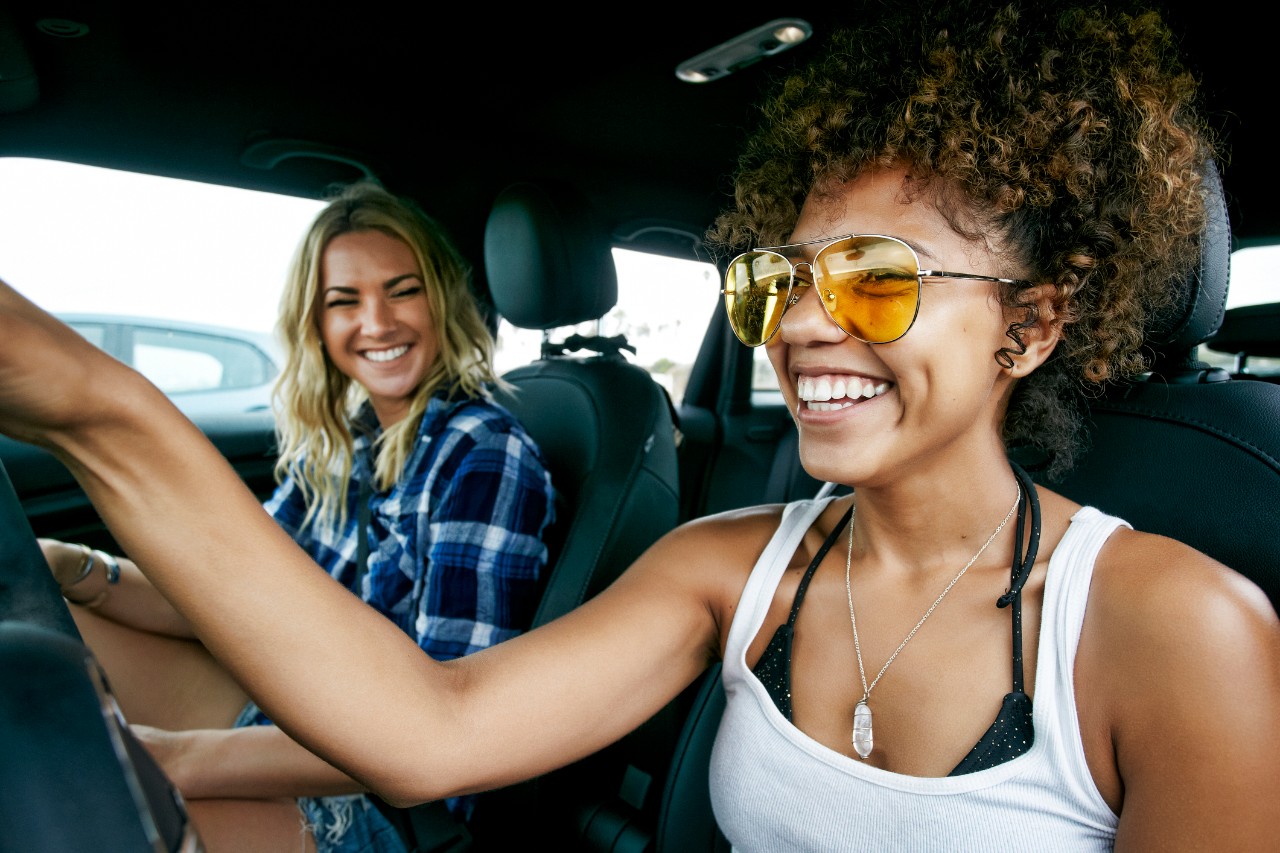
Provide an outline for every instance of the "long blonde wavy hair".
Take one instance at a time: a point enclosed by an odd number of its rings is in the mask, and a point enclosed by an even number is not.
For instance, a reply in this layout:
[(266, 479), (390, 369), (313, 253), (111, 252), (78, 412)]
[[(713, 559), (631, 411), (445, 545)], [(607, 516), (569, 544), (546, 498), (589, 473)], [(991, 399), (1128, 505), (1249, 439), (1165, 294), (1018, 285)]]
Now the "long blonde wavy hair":
[(395, 196), (374, 181), (360, 181), (343, 187), (317, 216), (294, 252), (281, 301), (276, 330), (285, 350), (285, 362), (274, 389), (278, 451), (275, 473), (278, 482), (292, 475), (308, 505), (303, 525), (316, 521), (345, 523), (347, 491), (353, 468), (354, 416), (368, 397), (365, 389), (336, 368), (323, 348), (319, 328), (322, 256), (329, 243), (340, 234), (363, 231), (379, 231), (404, 242), (416, 257), (439, 340), (439, 355), (417, 390), (408, 415), (380, 435), (375, 444), (374, 487), (383, 491), (395, 483), (410, 455), (427, 402), (438, 391), (473, 397), (487, 396), (487, 386), (501, 383), (493, 367), (494, 342), (470, 287), (471, 268), (439, 225), (409, 200)]

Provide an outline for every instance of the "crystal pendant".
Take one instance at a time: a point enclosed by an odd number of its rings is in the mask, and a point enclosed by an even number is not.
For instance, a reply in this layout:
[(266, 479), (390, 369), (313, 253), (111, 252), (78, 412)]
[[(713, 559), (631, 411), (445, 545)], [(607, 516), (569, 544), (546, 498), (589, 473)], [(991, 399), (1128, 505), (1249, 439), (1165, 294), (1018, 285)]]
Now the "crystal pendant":
[(855, 708), (853, 719), (852, 744), (859, 757), (865, 759), (872, 753), (873, 745), (872, 712), (864, 699), (858, 702)]

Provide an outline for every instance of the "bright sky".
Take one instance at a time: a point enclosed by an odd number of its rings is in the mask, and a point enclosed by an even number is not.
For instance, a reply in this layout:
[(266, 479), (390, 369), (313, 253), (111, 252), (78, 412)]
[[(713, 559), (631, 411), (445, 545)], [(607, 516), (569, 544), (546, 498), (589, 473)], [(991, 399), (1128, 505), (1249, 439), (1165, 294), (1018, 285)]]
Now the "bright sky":
[(0, 277), (46, 310), (136, 314), (271, 331), (290, 254), (322, 203), (197, 183), (30, 159), (0, 158)]
[(1280, 247), (1275, 246), (1241, 248), (1232, 254), (1227, 307), (1246, 305), (1280, 302)]

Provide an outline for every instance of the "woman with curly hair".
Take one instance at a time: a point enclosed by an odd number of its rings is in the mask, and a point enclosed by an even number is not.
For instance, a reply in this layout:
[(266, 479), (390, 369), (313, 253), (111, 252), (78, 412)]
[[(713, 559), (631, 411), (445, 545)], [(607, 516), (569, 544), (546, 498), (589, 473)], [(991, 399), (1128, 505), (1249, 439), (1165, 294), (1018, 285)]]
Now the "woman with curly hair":
[[(343, 187), (316, 217), (293, 255), (276, 327), (287, 355), (276, 387), (277, 489), (265, 506), (268, 514), (328, 573), (440, 661), (456, 658), (512, 637), (531, 622), (548, 553), (542, 537), (553, 516), (554, 492), (539, 449), (514, 416), (492, 400), (488, 390), (500, 381), (492, 367), (493, 341), (469, 287), (470, 269), (438, 224), (412, 203), (369, 181)], [(66, 542), (40, 541), (84, 638), (106, 669), (126, 716), (182, 792), (208, 850), (405, 851), (399, 833), (354, 780), (303, 749), (275, 726), (195, 638), (195, 629), (129, 561)], [(299, 606), (310, 645), (331, 643), (329, 626)], [(451, 798), (446, 806), (458, 821), (466, 821), (475, 798)], [(316, 681), (337, 686), (339, 676), (319, 670)], [(296, 650), (302, 662), (317, 656), (315, 648)]]
[[(249, 502), (213, 449), (155, 412), (157, 392), (135, 377), (122, 406), (52, 372), (86, 349), (11, 293), (2, 303), (0, 333), (23, 341), (0, 356), (0, 426), (72, 459), (118, 535), (263, 705), (298, 739), (393, 801), (414, 802), (505, 785), (574, 761), (622, 737), (721, 659), (727, 704), (711, 762), (711, 796), (718, 823), (737, 850), (1140, 850), (1272, 848), (1280, 810), (1280, 625), (1263, 592), (1202, 553), (1036, 486), (1009, 458), (1012, 448), (1037, 449), (1055, 473), (1069, 468), (1080, 430), (1079, 395), (1144, 370), (1143, 334), (1192, 268), (1206, 217), (1202, 184), (1217, 152), (1195, 109), (1196, 88), (1158, 14), (1086, 3), (1075, 8), (944, 3), (865, 14), (806, 69), (782, 80), (738, 166), (733, 202), (708, 235), (728, 255), (724, 293), (733, 330), (746, 345), (766, 347), (799, 430), (801, 462), (813, 477), (853, 487), (852, 494), (726, 512), (686, 523), (654, 545), (612, 586), (564, 618), (471, 657), (435, 665), (308, 575), (309, 561), (267, 524), (251, 530)], [(286, 655), (298, 622), (277, 620), (269, 601), (288, 597), (343, 628), (341, 651), (302, 671)], [(243, 521), (244, 541), (228, 549), (195, 532), (211, 509)], [(36, 380), (94, 400), (90, 412), (34, 393)], [(118, 453), (110, 439), (133, 427), (153, 439), (148, 453)], [(182, 503), (180, 524), (148, 531), (145, 520), (167, 499)], [(266, 553), (283, 566), (263, 588), (246, 565)], [(345, 689), (331, 696), (313, 684), (321, 663)], [(343, 663), (354, 651), (382, 662), (377, 672)], [(181, 454), (199, 458), (180, 472), (157, 463)], [(184, 570), (174, 552), (196, 549), (196, 570)], [(382, 709), (376, 726), (360, 717), (367, 702)], [(202, 499), (185, 498), (198, 469)], [(94, 371), (126, 372), (98, 358)]]

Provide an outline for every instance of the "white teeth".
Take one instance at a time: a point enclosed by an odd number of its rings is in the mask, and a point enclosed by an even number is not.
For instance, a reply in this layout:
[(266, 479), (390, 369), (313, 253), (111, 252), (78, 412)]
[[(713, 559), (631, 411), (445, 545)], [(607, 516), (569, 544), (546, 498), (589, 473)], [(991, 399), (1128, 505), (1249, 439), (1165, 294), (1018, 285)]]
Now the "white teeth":
[(815, 377), (811, 376), (800, 376), (797, 381), (797, 393), (801, 401), (807, 403), (810, 410), (817, 411), (832, 411), (847, 407), (860, 399), (869, 399), (885, 393), (890, 387), (890, 383), (886, 382), (875, 383), (871, 380), (848, 376), (824, 376)]
[(364, 353), (365, 357), (374, 362), (387, 362), (395, 359), (401, 356), (407, 352), (409, 348), (406, 344), (386, 350), (369, 350)]

